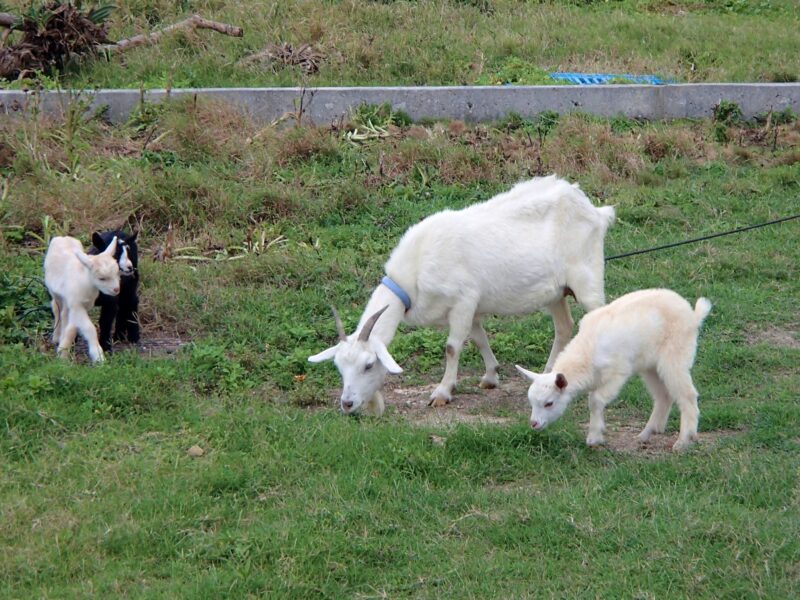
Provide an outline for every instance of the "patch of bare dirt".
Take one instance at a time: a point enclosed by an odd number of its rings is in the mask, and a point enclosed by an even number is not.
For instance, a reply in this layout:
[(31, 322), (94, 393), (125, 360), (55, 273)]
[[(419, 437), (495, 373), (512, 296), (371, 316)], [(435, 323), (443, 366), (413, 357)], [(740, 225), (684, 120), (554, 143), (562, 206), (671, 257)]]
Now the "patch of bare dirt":
[(527, 386), (524, 380), (509, 379), (501, 382), (501, 387), (494, 389), (480, 389), (477, 385), (471, 386), (467, 383), (462, 383), (454, 395), (453, 401), (445, 407), (437, 408), (428, 406), (430, 396), (437, 384), (433, 383), (425, 386), (401, 386), (384, 388), (384, 395), (387, 411), (395, 412), (415, 424), (422, 426), (450, 426), (462, 423), (475, 423), (508, 424), (518, 419), (511, 415), (526, 415), (529, 411), (527, 400)]
[(795, 349), (800, 348), (800, 339), (796, 325), (789, 329), (774, 327), (768, 327), (761, 329), (757, 329), (753, 328), (747, 331), (746, 336), (748, 343), (752, 345), (765, 344), (785, 348), (791, 348)]
[[(113, 347), (114, 352), (128, 351), (132, 350), (148, 356), (176, 354), (182, 346), (186, 345), (189, 342), (173, 337), (143, 337), (140, 342), (136, 344), (125, 342), (114, 342)], [(81, 337), (77, 338), (73, 350), (73, 356), (80, 361), (86, 359), (88, 360), (88, 355), (86, 343)], [(55, 350), (51, 343), (49, 345), (54, 352)]]
[[(663, 434), (652, 436), (648, 443), (643, 444), (636, 438), (644, 426), (645, 420), (635, 425), (628, 423), (616, 422), (607, 418), (606, 444), (601, 447), (623, 454), (632, 454), (648, 456), (656, 456), (672, 452), (672, 446), (677, 440), (678, 434), (677, 430), (669, 430)], [(702, 449), (715, 446), (720, 440), (738, 435), (743, 432), (733, 430), (714, 430), (716, 431), (699, 432), (697, 442), (694, 447)], [(588, 427), (583, 426), (585, 433)]]
[[(396, 413), (415, 425), (427, 427), (451, 427), (458, 424), (495, 424), (501, 426), (527, 419), (530, 413), (527, 397), (528, 382), (517, 378), (502, 380), (498, 389), (484, 390), (465, 382), (461, 382), (452, 402), (445, 407), (435, 408), (428, 406), (429, 398), (436, 384), (420, 386), (387, 385), (384, 390), (384, 397), (388, 413)], [(654, 435), (647, 444), (640, 443), (637, 436), (644, 426), (648, 415), (644, 415), (640, 422), (632, 423), (612, 407), (606, 413), (607, 426), (606, 443), (598, 449), (606, 449), (617, 453), (656, 456), (671, 452), (678, 435), (677, 430), (671, 430), (661, 435)], [(713, 447), (722, 439), (737, 435), (742, 432), (731, 430), (717, 430), (699, 433), (696, 447), (701, 448)], [(584, 410), (585, 414), (579, 418), (585, 434), (588, 424), (588, 410)], [(579, 399), (570, 410), (580, 410), (586, 406)], [(436, 437), (435, 444), (446, 444), (446, 437)]]

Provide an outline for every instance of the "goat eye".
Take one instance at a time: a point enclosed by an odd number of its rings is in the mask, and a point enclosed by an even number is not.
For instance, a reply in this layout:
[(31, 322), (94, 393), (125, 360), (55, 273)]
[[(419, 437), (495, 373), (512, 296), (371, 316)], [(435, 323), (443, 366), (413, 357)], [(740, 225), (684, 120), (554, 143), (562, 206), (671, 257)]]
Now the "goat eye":
[(372, 363), (367, 363), (364, 368), (364, 371), (369, 371), (374, 366), (374, 362), (370, 362)]
[(544, 407), (547, 408), (553, 407), (554, 401), (548, 401), (544, 403)]

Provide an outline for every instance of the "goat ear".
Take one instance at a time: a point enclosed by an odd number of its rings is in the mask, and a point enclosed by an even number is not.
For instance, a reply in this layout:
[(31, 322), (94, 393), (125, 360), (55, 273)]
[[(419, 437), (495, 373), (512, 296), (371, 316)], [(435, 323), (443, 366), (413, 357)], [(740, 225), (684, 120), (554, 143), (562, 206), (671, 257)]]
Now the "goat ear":
[(128, 243), (130, 243), (135, 242), (138, 236), (139, 230), (135, 231), (128, 237)]
[(560, 390), (562, 390), (567, 387), (568, 382), (567, 382), (566, 378), (562, 373), (558, 373), (556, 376), (555, 383), (556, 387)]
[(92, 244), (97, 250), (101, 252), (105, 250), (106, 244), (103, 239), (99, 232), (94, 232), (92, 235)]
[(376, 354), (377, 357), (389, 373), (398, 374), (403, 372), (403, 370), (397, 363), (390, 354), (387, 348), (383, 342), (377, 339), (371, 340), (371, 345)]
[(118, 239), (115, 235), (114, 237), (102, 254), (109, 256), (113, 256), (116, 251), (117, 243)]
[(316, 363), (321, 362), (326, 360), (330, 360), (334, 358), (339, 348), (339, 344), (336, 345), (308, 358), (308, 362)]
[(82, 251), (75, 250), (74, 254), (78, 259), (86, 268), (91, 270), (93, 264), (91, 258), (87, 254)]
[(528, 380), (532, 381), (539, 375), (522, 367), (516, 364), (515, 367), (520, 374)]

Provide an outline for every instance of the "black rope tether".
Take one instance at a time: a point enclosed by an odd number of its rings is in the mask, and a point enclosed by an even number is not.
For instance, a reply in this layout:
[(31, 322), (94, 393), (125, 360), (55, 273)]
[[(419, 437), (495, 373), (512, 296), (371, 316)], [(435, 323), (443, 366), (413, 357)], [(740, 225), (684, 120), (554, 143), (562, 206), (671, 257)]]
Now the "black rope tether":
[(663, 245), (656, 247), (634, 251), (622, 254), (606, 257), (604, 261), (608, 261), (643, 254), (674, 247), (698, 242), (733, 234), (780, 223), (795, 219), (800, 218), (800, 214), (786, 217), (763, 223), (748, 226), (728, 231)]

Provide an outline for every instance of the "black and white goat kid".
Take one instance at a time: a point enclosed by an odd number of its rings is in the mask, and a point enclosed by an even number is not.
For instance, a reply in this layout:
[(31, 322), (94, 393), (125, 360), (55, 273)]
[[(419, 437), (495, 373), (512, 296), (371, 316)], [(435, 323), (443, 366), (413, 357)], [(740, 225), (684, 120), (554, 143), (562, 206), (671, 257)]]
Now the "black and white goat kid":
[[(112, 351), (112, 341), (127, 341), (131, 343), (138, 343), (140, 339), (140, 329), (138, 313), (138, 286), (139, 282), (137, 236), (138, 232), (127, 234), (119, 229), (115, 231), (95, 232), (92, 236), (92, 247), (88, 254), (97, 254), (105, 250), (114, 238), (118, 240), (115, 256), (120, 268), (120, 293), (116, 297), (100, 293), (95, 303), (101, 310), (99, 323), (100, 333), (100, 344), (104, 351)], [(116, 319), (116, 326), (112, 337), (112, 329)]]

